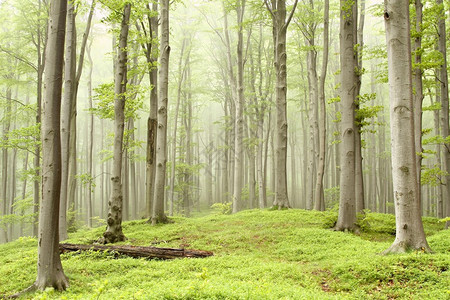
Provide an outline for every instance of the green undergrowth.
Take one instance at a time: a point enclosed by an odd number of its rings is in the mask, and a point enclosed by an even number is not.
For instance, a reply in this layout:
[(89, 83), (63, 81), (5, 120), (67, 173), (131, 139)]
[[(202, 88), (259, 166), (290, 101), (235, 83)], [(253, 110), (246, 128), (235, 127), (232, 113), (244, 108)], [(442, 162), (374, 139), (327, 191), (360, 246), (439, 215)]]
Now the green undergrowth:
[[(171, 224), (150, 226), (144, 220), (125, 222), (123, 228), (128, 239), (123, 244), (164, 247), (187, 248), (213, 251), (215, 256), (202, 259), (150, 260), (123, 257), (117, 258), (111, 254), (100, 252), (71, 253), (62, 255), (63, 268), (70, 281), (70, 286), (66, 292), (58, 292), (51, 289), (23, 296), (22, 299), (450, 299), (450, 230), (443, 230), (444, 224), (433, 218), (423, 218), (428, 241), (434, 253), (426, 254), (419, 252), (384, 256), (378, 255), (392, 243), (395, 233), (395, 221), (393, 216), (368, 212), (359, 218), (360, 234), (336, 232), (329, 229), (336, 217), (335, 212), (319, 212), (291, 209), (281, 211), (251, 210), (232, 215), (213, 214), (195, 218), (174, 217)], [(24, 289), (34, 281), (36, 274), (36, 240), (32, 238), (22, 238), (16, 241), (0, 246), (0, 295), (9, 295)], [(84, 229), (70, 235), (69, 243), (91, 243), (99, 237), (105, 228)]]

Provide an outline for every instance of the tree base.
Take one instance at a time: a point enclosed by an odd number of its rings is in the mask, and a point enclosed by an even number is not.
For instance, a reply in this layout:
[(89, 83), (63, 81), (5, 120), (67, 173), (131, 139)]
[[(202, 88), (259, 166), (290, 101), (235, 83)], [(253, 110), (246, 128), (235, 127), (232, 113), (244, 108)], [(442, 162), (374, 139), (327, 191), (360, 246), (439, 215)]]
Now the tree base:
[(126, 240), (126, 238), (122, 232), (120, 232), (116, 234), (109, 231), (107, 231), (103, 233), (103, 237), (99, 238), (97, 241), (97, 243), (102, 244), (107, 244), (112, 243), (121, 242)]
[(55, 290), (62, 291), (66, 290), (69, 286), (69, 283), (67, 278), (63, 272), (58, 272), (55, 277), (55, 278), (52, 279), (44, 278), (41, 280), (38, 278), (34, 284), (35, 285), (37, 290), (41, 290), (42, 291), (46, 289), (48, 287), (53, 287)]
[(399, 241), (399, 242), (395, 241), (389, 248), (381, 253), (383, 255), (395, 254), (399, 254), (406, 253), (414, 251), (419, 251), (425, 253), (434, 253), (431, 249), (427, 244), (427, 243), (423, 244), (420, 244), (416, 246), (413, 246), (404, 242)]
[(274, 205), (268, 209), (271, 211), (280, 210), (287, 210), (291, 208), (289, 205)]
[(164, 224), (173, 223), (173, 221), (172, 221), (164, 214), (165, 215), (148, 218), (150, 219), (146, 222), (153, 226), (159, 224)]
[(58, 272), (54, 279), (51, 280), (47, 278), (42, 279), (42, 280), (38, 278), (32, 285), (25, 289), (15, 294), (8, 296), (1, 296), (0, 294), (0, 299), (15, 299), (23, 296), (29, 293), (33, 293), (39, 290), (42, 291), (49, 287), (53, 287), (55, 290), (62, 291), (66, 290), (69, 286), (69, 282), (67, 278), (63, 272)]
[(341, 226), (343, 225), (338, 226), (337, 224), (331, 229), (334, 231), (350, 232), (359, 235), (360, 233), (360, 229), (357, 225), (349, 226)]

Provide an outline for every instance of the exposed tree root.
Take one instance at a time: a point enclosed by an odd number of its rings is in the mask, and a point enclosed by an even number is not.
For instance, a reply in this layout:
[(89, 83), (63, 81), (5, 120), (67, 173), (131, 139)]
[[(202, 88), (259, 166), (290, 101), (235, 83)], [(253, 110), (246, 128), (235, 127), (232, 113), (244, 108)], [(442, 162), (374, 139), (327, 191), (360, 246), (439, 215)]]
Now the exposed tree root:
[(27, 288), (15, 294), (7, 296), (0, 296), (0, 299), (15, 299), (20, 297), (24, 295), (25, 294), (34, 292), (38, 290), (36, 283), (33, 284)]

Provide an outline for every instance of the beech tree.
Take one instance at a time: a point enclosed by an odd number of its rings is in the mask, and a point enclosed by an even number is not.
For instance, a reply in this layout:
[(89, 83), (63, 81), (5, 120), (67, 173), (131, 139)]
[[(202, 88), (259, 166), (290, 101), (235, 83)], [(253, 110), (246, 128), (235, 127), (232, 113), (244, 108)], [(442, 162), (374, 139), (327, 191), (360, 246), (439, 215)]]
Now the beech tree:
[(38, 241), (38, 255), (37, 278), (33, 286), (43, 291), (46, 287), (52, 287), (58, 290), (65, 290), (68, 286), (68, 280), (64, 273), (59, 254), (58, 219), (60, 200), (59, 202), (61, 183), (61, 153), (60, 130), (60, 117), (64, 52), (67, 0), (52, 0), (50, 10), (48, 36), (46, 52), (46, 64), (44, 80), (44, 93), (42, 127), (42, 201), (40, 207)]
[(388, 71), (390, 102), (392, 170), (394, 193), (394, 199), (396, 222), (396, 237), (394, 243), (384, 253), (390, 253), (405, 252), (411, 249), (430, 252), (431, 250), (426, 240), (421, 217), (421, 211), (416, 164), (417, 164), (414, 129), (413, 98), (410, 25), (408, 0), (385, 0), (385, 10), (384, 14), (388, 60)]
[(238, 30), (237, 55), (237, 66), (238, 70), (237, 75), (237, 97), (235, 103), (235, 145), (234, 158), (235, 162), (234, 175), (234, 182), (233, 195), (232, 199), (233, 203), (232, 211), (235, 213), (239, 211), (243, 207), (241, 196), (242, 196), (244, 155), (243, 143), (244, 119), (243, 113), (244, 109), (244, 79), (243, 42), (244, 44), (243, 35), (243, 23), (246, 0), (238, 0), (236, 7)]
[(166, 168), (167, 158), (167, 120), (168, 98), (169, 60), (170, 51), (169, 40), (169, 0), (161, 0), (160, 11), (161, 32), (160, 49), (159, 87), (158, 108), (158, 122), (156, 144), (156, 169), (153, 201), (152, 224), (168, 221), (164, 211), (165, 189)]
[[(91, 26), (95, 4), (95, 0), (93, 0), (90, 9), (87, 22), (80, 49), (80, 54), (77, 67), (77, 57), (76, 53), (77, 43), (76, 22), (77, 8), (72, 1), (68, 1), (68, 8), (66, 30), (66, 48), (64, 88), (64, 96), (62, 102), (61, 135), (62, 143), (62, 176), (60, 214), (59, 226), (60, 230), (60, 240), (67, 239), (67, 209), (74, 210), (76, 179), (75, 180), (76, 170), (76, 131), (77, 99), (78, 89), (83, 67), (85, 50)], [(69, 220), (72, 224), (75, 220)]]
[(287, 144), (288, 136), (286, 102), (287, 88), (286, 41), (286, 37), (287, 29), (297, 6), (298, 0), (296, 0), (287, 19), (286, 4), (285, 0), (272, 0), (269, 5), (269, 0), (264, 1), (272, 17), (275, 65), (276, 73), (276, 154), (276, 173), (275, 196), (273, 205), (279, 209), (291, 207), (288, 200), (287, 177)]
[[(450, 173), (450, 143), (447, 141), (450, 135), (449, 122), (449, 96), (447, 64), (447, 40), (445, 20), (445, 8), (442, 0), (436, 0), (439, 7), (438, 32), (439, 33), (438, 46), (439, 51), (442, 55), (442, 61), (439, 72), (440, 92), (442, 107), (442, 133), (443, 137), (446, 141), (443, 148), (443, 169), (448, 173)], [(444, 180), (443, 197), (446, 202), (446, 209), (445, 216), (450, 218), (450, 175), (446, 175)], [(446, 221), (446, 228), (450, 227), (450, 221)], [(444, 214), (444, 209), (441, 207), (442, 214)]]
[(355, 47), (357, 40), (357, 1), (340, 0), (340, 40), (341, 90), (340, 95), (342, 120), (341, 123), (341, 138), (342, 142), (340, 147), (341, 157), (340, 192), (339, 213), (337, 223), (335, 227), (336, 230), (355, 230), (356, 214), (355, 179), (355, 129), (355, 109), (357, 77), (356, 71), (358, 66), (357, 61), (357, 54)]
[(125, 240), (125, 237), (122, 231), (122, 216), (123, 202), (122, 179), (122, 163), (123, 139), (125, 123), (125, 113), (124, 115), (126, 97), (127, 75), (127, 51), (129, 26), (129, 22), (131, 11), (131, 3), (125, 3), (123, 9), (120, 34), (119, 39), (119, 47), (117, 51), (117, 63), (115, 71), (115, 87), (114, 91), (115, 95), (114, 106), (114, 152), (112, 178), (112, 192), (108, 204), (107, 227), (100, 242), (105, 243), (113, 243)]
[(139, 34), (142, 41), (141, 46), (145, 55), (147, 66), (147, 70), (149, 77), (150, 89), (151, 87), (149, 104), (150, 106), (150, 112), (147, 121), (146, 170), (145, 182), (146, 186), (145, 199), (146, 197), (146, 211), (145, 215), (149, 218), (149, 222), (151, 222), (153, 204), (154, 188), (156, 169), (156, 152), (157, 120), (158, 98), (158, 69), (157, 65), (158, 55), (158, 48), (156, 42), (158, 35), (158, 1), (153, 1), (151, 9), (149, 4), (147, 4), (143, 14), (136, 23)]

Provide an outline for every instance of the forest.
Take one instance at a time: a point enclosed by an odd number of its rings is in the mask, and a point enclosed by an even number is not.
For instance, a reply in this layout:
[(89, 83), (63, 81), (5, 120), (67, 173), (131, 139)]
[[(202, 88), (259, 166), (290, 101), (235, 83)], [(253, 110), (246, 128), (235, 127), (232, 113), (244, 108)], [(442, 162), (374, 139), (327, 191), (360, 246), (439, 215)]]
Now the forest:
[[(450, 138), (447, 41), (450, 37), (450, 2), (446, 0), (288, 0), (0, 0), (0, 153), (0, 298), (67, 299), (356, 299), (446, 299), (450, 292)], [(119, 251), (137, 246), (167, 251), (161, 256), (135, 259)], [(189, 253), (207, 253), (205, 258), (172, 259), (168, 253)], [(59, 248), (68, 242), (78, 246), (76, 254)], [(123, 283), (111, 274), (124, 271)]]

